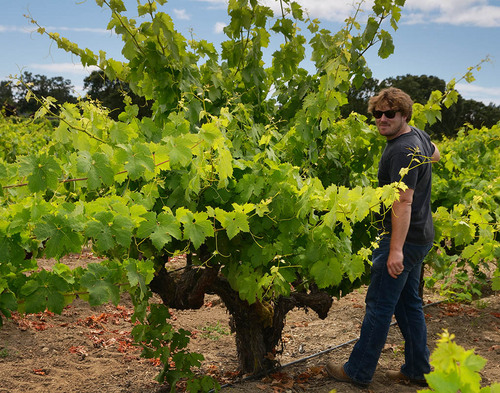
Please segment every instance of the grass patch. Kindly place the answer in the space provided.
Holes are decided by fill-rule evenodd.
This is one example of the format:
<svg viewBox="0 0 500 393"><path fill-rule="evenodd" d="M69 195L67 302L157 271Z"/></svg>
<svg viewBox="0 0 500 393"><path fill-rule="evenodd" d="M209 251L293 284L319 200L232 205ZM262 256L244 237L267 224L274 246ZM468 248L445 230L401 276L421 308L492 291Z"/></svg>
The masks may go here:
<svg viewBox="0 0 500 393"><path fill-rule="evenodd" d="M201 337L210 339L215 341L220 340L221 336L230 335L230 333L227 327L225 327L221 326L220 322L218 320L217 323L204 326L200 328L201 333Z"/></svg>

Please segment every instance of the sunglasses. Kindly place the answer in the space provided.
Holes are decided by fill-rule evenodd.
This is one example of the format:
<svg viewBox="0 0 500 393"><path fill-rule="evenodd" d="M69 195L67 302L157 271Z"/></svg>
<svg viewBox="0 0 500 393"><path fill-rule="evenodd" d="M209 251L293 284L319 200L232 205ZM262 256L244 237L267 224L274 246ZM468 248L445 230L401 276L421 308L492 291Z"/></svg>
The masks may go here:
<svg viewBox="0 0 500 393"><path fill-rule="evenodd" d="M376 119L380 119L384 114L386 117L386 118L391 119L395 117L396 113L398 113L399 112L395 110L391 110L383 111L375 110L374 112L373 110L373 115Z"/></svg>

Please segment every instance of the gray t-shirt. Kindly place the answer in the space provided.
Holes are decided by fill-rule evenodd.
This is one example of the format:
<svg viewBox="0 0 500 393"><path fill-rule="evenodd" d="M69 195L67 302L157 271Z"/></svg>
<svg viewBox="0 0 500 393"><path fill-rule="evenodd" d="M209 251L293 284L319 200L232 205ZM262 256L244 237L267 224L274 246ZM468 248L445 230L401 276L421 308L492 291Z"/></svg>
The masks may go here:
<svg viewBox="0 0 500 393"><path fill-rule="evenodd" d="M379 186L383 186L401 180L400 169L405 168L411 168L402 180L408 187L414 190L410 225L406 239L407 242L415 244L426 244L434 240L434 231L430 201L431 195L432 167L430 159L435 149L426 133L412 126L411 131L387 142L379 164L378 176ZM391 216L390 212L384 216L382 230L391 232Z"/></svg>

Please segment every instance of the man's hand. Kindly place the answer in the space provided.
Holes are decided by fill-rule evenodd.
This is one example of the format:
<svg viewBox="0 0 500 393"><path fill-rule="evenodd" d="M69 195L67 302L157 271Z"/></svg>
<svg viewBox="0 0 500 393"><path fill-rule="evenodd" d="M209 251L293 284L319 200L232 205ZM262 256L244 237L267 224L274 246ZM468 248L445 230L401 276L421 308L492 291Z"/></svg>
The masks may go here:
<svg viewBox="0 0 500 393"><path fill-rule="evenodd" d="M388 272L391 277L395 279L397 279L399 275L403 272L404 268L403 261L404 258L402 250L399 251L391 250L388 257L387 262L387 266Z"/></svg>

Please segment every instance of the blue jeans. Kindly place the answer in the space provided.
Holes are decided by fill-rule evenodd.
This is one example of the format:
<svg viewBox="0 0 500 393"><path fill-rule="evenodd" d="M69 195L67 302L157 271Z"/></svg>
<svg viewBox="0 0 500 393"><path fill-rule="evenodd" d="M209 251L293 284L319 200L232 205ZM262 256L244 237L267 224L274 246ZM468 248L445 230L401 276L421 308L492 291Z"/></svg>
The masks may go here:
<svg viewBox="0 0 500 393"><path fill-rule="evenodd" d="M382 350L385 344L393 315L395 315L399 328L405 340L405 363L401 368L401 372L411 379L424 380L424 374L430 373L429 352L427 345L427 330L422 305L422 300L419 295L419 286L422 261L432 247L432 243L425 245L418 245L406 243L403 248L404 260L404 271L395 279L389 275L386 264L389 253L390 238L385 237L381 240L378 248L374 250L372 258L371 281L366 296L366 312L361 329L360 338L356 343L348 361L344 366L344 371L355 382L362 384L367 384L371 382Z"/></svg>

